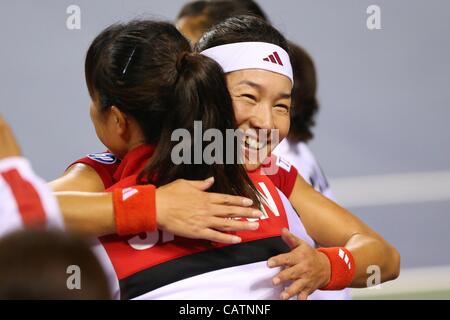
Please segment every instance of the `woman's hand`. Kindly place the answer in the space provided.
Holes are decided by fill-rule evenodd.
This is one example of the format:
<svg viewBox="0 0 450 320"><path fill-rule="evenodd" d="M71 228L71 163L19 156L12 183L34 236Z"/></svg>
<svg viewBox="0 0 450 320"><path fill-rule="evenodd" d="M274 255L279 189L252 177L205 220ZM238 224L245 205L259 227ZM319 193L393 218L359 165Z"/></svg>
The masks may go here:
<svg viewBox="0 0 450 320"><path fill-rule="evenodd" d="M0 160L8 157L17 156L21 155L20 149L17 143L12 131L10 127L0 114Z"/></svg>
<svg viewBox="0 0 450 320"><path fill-rule="evenodd" d="M252 200L243 197L230 195L206 192L214 183L214 179L210 178L202 181L191 181L180 179L161 187L156 190L156 201L157 223L159 228L176 235L188 238L208 240L223 243L227 243L231 244L240 242L241 238L237 236L225 233L232 231L255 230L259 227L259 222L239 221L230 218L259 218L262 214L262 212L252 207Z"/></svg>
<svg viewBox="0 0 450 320"><path fill-rule="evenodd" d="M291 233L286 229L282 229L282 238L291 249L289 253L278 255L269 259L268 264L269 268L280 267L285 267L285 269L277 274L272 280L274 285L281 285L287 282L293 282L281 293L281 298L285 300L297 295L299 300L306 300L311 293L324 286L329 282L331 273L330 263L326 255L318 251L302 240Z"/></svg>

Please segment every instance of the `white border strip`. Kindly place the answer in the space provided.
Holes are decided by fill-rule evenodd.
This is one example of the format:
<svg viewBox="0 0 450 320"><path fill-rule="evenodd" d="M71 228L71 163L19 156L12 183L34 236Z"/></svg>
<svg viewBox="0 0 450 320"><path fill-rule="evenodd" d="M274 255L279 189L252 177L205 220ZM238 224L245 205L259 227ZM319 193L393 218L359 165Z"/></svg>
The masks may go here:
<svg viewBox="0 0 450 320"><path fill-rule="evenodd" d="M381 284L379 289L374 288L368 289L351 289L351 296L354 298L362 298L381 297L385 295L390 295L411 294L434 291L445 291L450 290L450 265L421 268L407 269L401 270L400 276L395 280Z"/></svg>
<svg viewBox="0 0 450 320"><path fill-rule="evenodd" d="M450 200L450 171L438 171L432 172L397 174L370 176L330 179L330 184L338 202L345 207L360 207L412 203L417 203L435 201L446 201Z"/></svg>

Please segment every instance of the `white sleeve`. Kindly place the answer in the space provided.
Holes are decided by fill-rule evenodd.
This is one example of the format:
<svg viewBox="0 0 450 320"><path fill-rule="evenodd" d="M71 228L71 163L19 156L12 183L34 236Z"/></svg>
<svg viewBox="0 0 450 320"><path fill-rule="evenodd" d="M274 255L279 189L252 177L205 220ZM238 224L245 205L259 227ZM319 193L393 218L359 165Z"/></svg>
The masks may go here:
<svg viewBox="0 0 450 320"><path fill-rule="evenodd" d="M0 161L0 236L12 231L27 227L29 223L37 222L44 223L47 228L63 229L63 219L56 199L53 195L52 191L43 180L34 173L28 160L22 157L10 157Z"/></svg>
<svg viewBox="0 0 450 320"><path fill-rule="evenodd" d="M312 152L306 144L302 142L298 143L291 143L285 138L275 149L273 153L279 156L283 156L285 158L297 169L299 174L311 185L319 192L331 200L335 200L327 179L318 162Z"/></svg>

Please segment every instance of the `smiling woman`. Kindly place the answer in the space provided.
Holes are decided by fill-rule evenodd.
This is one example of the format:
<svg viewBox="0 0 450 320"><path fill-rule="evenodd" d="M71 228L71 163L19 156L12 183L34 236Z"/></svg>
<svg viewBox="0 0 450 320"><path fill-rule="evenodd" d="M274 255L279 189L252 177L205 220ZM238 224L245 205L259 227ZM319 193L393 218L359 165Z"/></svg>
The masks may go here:
<svg viewBox="0 0 450 320"><path fill-rule="evenodd" d="M255 170L260 166L279 142L287 136L289 129L290 122L289 117L289 111L291 104L291 81L285 76L274 72L270 72L260 69L248 69L244 70L234 71L227 74L227 83L232 99L238 126L242 131L247 132L255 130L259 137L265 137L257 133L266 131L268 134L266 141L255 140L255 137L247 136L246 142L244 148L244 154L246 161L246 166L247 170ZM278 137L277 141L272 141L273 134L273 130L277 131ZM266 153L261 155L258 151L267 144ZM258 128L257 132L254 128Z"/></svg>
<svg viewBox="0 0 450 320"><path fill-rule="evenodd" d="M248 132L257 128L257 132L246 135L243 147L244 158L247 170L257 170L278 143L287 136L289 129L289 111L291 103L291 93L294 81L286 40L280 34L276 34L275 29L267 28L269 33L273 32L272 42L267 41L241 41L233 43L227 43L205 48L201 53L217 61L227 75L227 85L233 101L233 105L238 125L243 132ZM277 133L278 141L272 141L273 130ZM261 132L265 132L267 136L260 140ZM199 41L204 41L204 38L208 39L208 33ZM260 152L264 146L265 153ZM199 43L199 48L203 45Z"/></svg>
<svg viewBox="0 0 450 320"><path fill-rule="evenodd" d="M295 295L304 300L317 289L328 290L338 290L348 287L368 287L366 269L375 264L381 269L381 281L391 280L399 275L400 258L397 250L378 234L353 215L316 191L298 175L294 185L286 195L296 210L309 235L320 248L316 250L311 246L284 229L281 237L292 249L290 253L277 256L269 259L268 267L287 267L273 278L273 285L294 281L280 296L285 300ZM278 62L274 53L289 52L287 42L277 30L261 19L249 16L237 16L218 24L205 33L195 46L198 51L207 54L211 51L219 53L211 57L219 63L227 75L227 84L231 93L236 117L239 128L260 130L265 129L279 129L282 137L289 131L289 116L284 107L289 102L288 97L293 84L292 78L281 69L274 69L275 64L279 68L285 61ZM246 49L253 54L253 59L248 59L243 55L245 63L236 63L240 69L230 69L228 63L241 56L232 51L220 50L224 46L232 44L236 47L244 48L247 42L261 42L273 45L274 50L259 50ZM254 169L246 163L247 170ZM255 60L259 69L255 70Z"/></svg>
<svg viewBox="0 0 450 320"><path fill-rule="evenodd" d="M244 131L255 130L257 133L261 131L268 132L266 154L260 156L256 155L259 145L259 141L255 139L257 135L247 137L244 146L245 165L247 170L255 170L262 164L279 142L285 138L289 132L290 120L291 96L294 83L293 73L289 55L289 47L285 38L274 28L262 20L252 16L241 16L236 18L232 18L214 27L203 35L196 45L196 50L218 62L226 74L227 85L233 102L234 111L239 129ZM270 135L274 131L278 132L279 140L272 142ZM255 159L259 161L248 161Z"/></svg>

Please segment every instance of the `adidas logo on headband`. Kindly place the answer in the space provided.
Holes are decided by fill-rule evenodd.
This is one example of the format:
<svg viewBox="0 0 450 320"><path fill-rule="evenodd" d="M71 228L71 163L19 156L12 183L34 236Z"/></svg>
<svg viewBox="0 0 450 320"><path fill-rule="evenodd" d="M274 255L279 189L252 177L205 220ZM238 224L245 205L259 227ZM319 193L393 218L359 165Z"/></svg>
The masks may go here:
<svg viewBox="0 0 450 320"><path fill-rule="evenodd" d="M293 76L293 72L288 53L281 47L270 43L260 42L240 42L222 45L206 49L200 53L216 61L222 68L225 73L241 70L250 69L262 69L278 73L288 77L293 85L294 81ZM264 58L260 56L268 52L273 52Z"/></svg>
<svg viewBox="0 0 450 320"><path fill-rule="evenodd" d="M275 51L267 57L262 60L265 61L266 61L281 65L282 67L283 65L283 64L277 52Z"/></svg>

